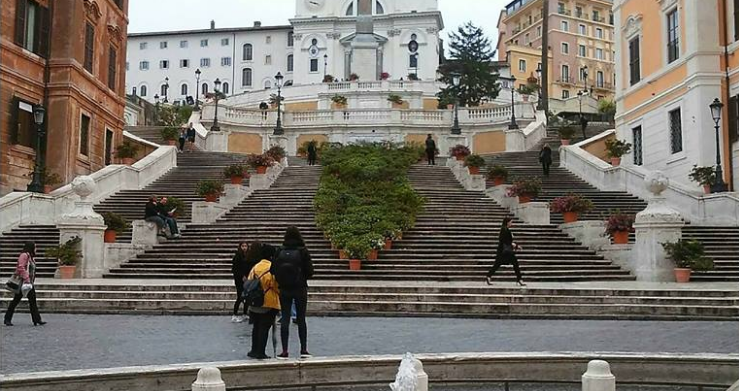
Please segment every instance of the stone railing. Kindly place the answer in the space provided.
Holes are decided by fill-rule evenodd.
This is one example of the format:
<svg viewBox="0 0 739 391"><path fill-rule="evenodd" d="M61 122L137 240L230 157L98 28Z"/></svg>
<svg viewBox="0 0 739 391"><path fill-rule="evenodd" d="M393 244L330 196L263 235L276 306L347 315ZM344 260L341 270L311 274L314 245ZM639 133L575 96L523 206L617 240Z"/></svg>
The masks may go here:
<svg viewBox="0 0 739 391"><path fill-rule="evenodd" d="M651 172L643 167L631 166L620 166L614 167L609 164L585 151L583 147L598 139L615 133L614 129L601 134L572 146L562 147L560 151L560 165L584 180L604 191L625 191L643 199L649 199L650 195L644 185L644 180ZM697 188L692 188L675 181L671 181L669 186L663 194L670 206L680 211L685 218L695 224L704 224L734 226L739 225L739 193L729 193L702 195Z"/></svg>
<svg viewBox="0 0 739 391"><path fill-rule="evenodd" d="M35 224L44 225L52 225L57 223L61 216L73 210L79 198L72 190L72 186L68 184L48 194L41 194L26 192L14 192L0 198L0 233L5 232L19 225ZM90 175L96 184L97 191L88 197L88 201L96 203L121 190L140 189L146 186L177 165L177 152L176 147L168 146L159 146L156 150L131 166L119 165L110 165ZM126 137L135 137L127 134Z"/></svg>
<svg viewBox="0 0 739 391"><path fill-rule="evenodd" d="M547 119L543 110L535 113L535 120L530 122L522 129L510 129L506 131L506 151L510 152L515 151L527 151L532 149L538 145L540 141L547 136ZM518 107L516 111L518 117ZM527 123L522 121L525 125Z"/></svg>

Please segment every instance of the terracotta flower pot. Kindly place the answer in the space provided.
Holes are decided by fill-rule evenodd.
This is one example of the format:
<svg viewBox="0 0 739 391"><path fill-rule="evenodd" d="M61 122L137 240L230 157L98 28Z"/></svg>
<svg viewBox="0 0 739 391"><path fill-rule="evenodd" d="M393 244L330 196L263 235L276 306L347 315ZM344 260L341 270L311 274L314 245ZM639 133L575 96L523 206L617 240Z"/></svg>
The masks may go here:
<svg viewBox="0 0 739 391"><path fill-rule="evenodd" d="M369 260L377 260L378 258L378 250L376 249L372 249L374 250L371 250L367 258Z"/></svg>
<svg viewBox="0 0 739 391"><path fill-rule="evenodd" d="M494 186L499 186L503 185L505 181L503 177L494 177L493 180Z"/></svg>
<svg viewBox="0 0 739 391"><path fill-rule="evenodd" d="M51 193L53 190L53 186L48 185L44 185L44 193L47 194Z"/></svg>
<svg viewBox="0 0 739 391"><path fill-rule="evenodd" d="M135 163L135 159L133 158L123 158L122 161L124 165L131 165Z"/></svg>
<svg viewBox="0 0 739 391"><path fill-rule="evenodd" d="M454 104L447 104L447 108L448 110L452 110L454 108Z"/></svg>
<svg viewBox="0 0 739 391"><path fill-rule="evenodd" d="M258 166L256 169L257 174L266 174L268 166Z"/></svg>
<svg viewBox="0 0 739 391"><path fill-rule="evenodd" d="M617 231L612 234L614 244L628 244L629 236L629 232L627 231Z"/></svg>
<svg viewBox="0 0 739 391"><path fill-rule="evenodd" d="M621 158L619 157L613 157L609 160L611 161L611 165L615 167L620 165L621 161Z"/></svg>
<svg viewBox="0 0 739 391"><path fill-rule="evenodd" d="M707 194L711 194L711 185L705 184L707 185L703 185L704 193Z"/></svg>
<svg viewBox="0 0 739 391"><path fill-rule="evenodd" d="M523 100L524 102L528 102L529 100L529 96L527 95L523 95Z"/></svg>
<svg viewBox="0 0 739 391"><path fill-rule="evenodd" d="M531 196L525 195L519 195L518 198L519 204L525 204L531 202Z"/></svg>
<svg viewBox="0 0 739 391"><path fill-rule="evenodd" d="M393 243L392 239L385 239L385 243L383 249L386 250L391 250L392 248L392 243Z"/></svg>
<svg viewBox="0 0 739 391"><path fill-rule="evenodd" d="M104 233L104 243L115 243L116 241L117 232L114 230L105 230Z"/></svg>
<svg viewBox="0 0 739 391"><path fill-rule="evenodd" d="M171 146L175 146L177 141L175 140L167 140L167 145Z"/></svg>
<svg viewBox="0 0 739 391"><path fill-rule="evenodd" d="M357 259L353 259L349 260L349 270L356 271L362 270L361 269L361 260Z"/></svg>
<svg viewBox="0 0 739 391"><path fill-rule="evenodd" d="M478 167L468 167L468 168L470 175L479 175L480 171L480 168Z"/></svg>
<svg viewBox="0 0 739 391"><path fill-rule="evenodd" d="M214 193L210 194L207 194L205 197L205 201L208 202L217 202L218 198L218 194Z"/></svg>
<svg viewBox="0 0 739 391"><path fill-rule="evenodd" d="M339 250L339 258L342 259L349 259L349 257L346 251L344 250Z"/></svg>
<svg viewBox="0 0 739 391"><path fill-rule="evenodd" d="M578 219L578 213L576 212L564 212L563 214L564 222L567 223L572 223L577 221Z"/></svg>
<svg viewBox="0 0 739 391"><path fill-rule="evenodd" d="M569 139L561 139L560 142L561 140L561 145L566 146L570 145L570 141L572 140Z"/></svg>
<svg viewBox="0 0 739 391"><path fill-rule="evenodd" d="M676 282L681 283L686 283L690 281L691 271L691 269L687 268L675 268L674 270Z"/></svg>
<svg viewBox="0 0 739 391"><path fill-rule="evenodd" d="M76 270L76 266L65 266L59 265L61 266L58 266L60 278L63 279L73 279L75 275Z"/></svg>
<svg viewBox="0 0 739 391"><path fill-rule="evenodd" d="M243 183L244 177L242 176L231 176L230 178L231 184L238 185Z"/></svg>
<svg viewBox="0 0 739 391"><path fill-rule="evenodd" d="M455 156L456 160L459 161L463 161L465 158L465 156L459 155Z"/></svg>

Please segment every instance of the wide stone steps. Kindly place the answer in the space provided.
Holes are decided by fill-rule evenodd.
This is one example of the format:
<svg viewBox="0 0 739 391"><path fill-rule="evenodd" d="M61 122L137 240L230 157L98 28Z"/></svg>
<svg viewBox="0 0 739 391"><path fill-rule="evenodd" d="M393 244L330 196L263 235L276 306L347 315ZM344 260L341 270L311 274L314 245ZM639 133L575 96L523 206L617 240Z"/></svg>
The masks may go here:
<svg viewBox="0 0 739 391"><path fill-rule="evenodd" d="M60 235L59 231L55 226L41 225L22 225L4 233L0 237L0 280L3 284L15 271L18 258L23 248L26 241L35 241L37 249L36 254L37 270L36 272L39 277L53 277L57 268L57 260L43 256L47 248L58 246L60 242Z"/></svg>

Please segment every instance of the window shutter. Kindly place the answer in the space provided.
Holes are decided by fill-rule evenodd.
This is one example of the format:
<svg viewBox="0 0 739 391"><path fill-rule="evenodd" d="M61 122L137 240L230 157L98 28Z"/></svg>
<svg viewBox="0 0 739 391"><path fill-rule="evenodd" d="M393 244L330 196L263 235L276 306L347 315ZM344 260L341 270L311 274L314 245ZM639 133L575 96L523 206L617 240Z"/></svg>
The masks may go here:
<svg viewBox="0 0 739 391"><path fill-rule="evenodd" d="M50 14L49 8L42 7L38 7L40 11L39 13L38 34L38 47L37 54L45 58L48 58L50 54L49 39L51 25Z"/></svg>
<svg viewBox="0 0 739 391"><path fill-rule="evenodd" d="M10 124L9 124L11 144L18 144L18 110L19 98L14 96L10 100Z"/></svg>
<svg viewBox="0 0 739 391"><path fill-rule="evenodd" d="M735 96L730 98L728 106L728 114L729 118L728 122L729 126L729 133L730 143L733 143L739 140L739 96Z"/></svg>
<svg viewBox="0 0 739 391"><path fill-rule="evenodd" d="M26 15L27 0L17 0L16 3L15 33L15 43L20 46L23 46L25 37Z"/></svg>
<svg viewBox="0 0 739 391"><path fill-rule="evenodd" d="M739 41L739 0L735 0L733 1L734 9L734 37L735 41Z"/></svg>
<svg viewBox="0 0 739 391"><path fill-rule="evenodd" d="M115 91L116 87L116 69L117 55L114 47L111 46L109 49L108 70L108 85L110 89Z"/></svg>

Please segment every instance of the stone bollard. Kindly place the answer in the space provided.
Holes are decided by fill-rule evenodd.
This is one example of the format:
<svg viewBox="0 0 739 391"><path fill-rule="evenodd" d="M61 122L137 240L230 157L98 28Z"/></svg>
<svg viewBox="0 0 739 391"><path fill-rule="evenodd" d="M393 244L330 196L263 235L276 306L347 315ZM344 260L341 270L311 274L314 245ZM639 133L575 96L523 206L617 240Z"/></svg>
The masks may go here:
<svg viewBox="0 0 739 391"><path fill-rule="evenodd" d="M519 204L509 209L514 213L516 217L522 220L525 224L534 225L550 225L550 207L548 203L544 202L530 202L523 204Z"/></svg>
<svg viewBox="0 0 739 391"><path fill-rule="evenodd" d="M196 381L192 384L191 391L226 391L226 387L224 382L222 379L220 370L215 367L204 367L199 370Z"/></svg>
<svg viewBox="0 0 739 391"><path fill-rule="evenodd" d="M93 210L93 203L87 199L98 189L95 182L90 176L78 176L73 180L71 187L75 194L81 198L75 202L75 209L69 213L63 215L57 226L60 231L60 242L63 243L78 236L81 240L80 248L81 258L75 277L88 278L101 278L105 270L104 264L105 250L103 234L106 227L102 216Z"/></svg>
<svg viewBox="0 0 739 391"><path fill-rule="evenodd" d="M588 364L586 373L582 375L582 391L615 391L616 387L616 378L611 372L609 363L602 360L591 360Z"/></svg>
<svg viewBox="0 0 739 391"><path fill-rule="evenodd" d="M251 192L249 188L239 184L225 184L224 187L224 194L219 198L219 204L226 206L232 207L238 205L244 198L248 196Z"/></svg>
<svg viewBox="0 0 739 391"><path fill-rule="evenodd" d="M511 210L519 205L518 197L508 197L507 195L509 188L513 186L505 184L485 189L486 195L494 200L501 206L504 208Z"/></svg>
<svg viewBox="0 0 739 391"><path fill-rule="evenodd" d="M267 174L252 174L250 178L249 187L250 189L257 190L267 189L270 185L270 181Z"/></svg>
<svg viewBox="0 0 739 391"><path fill-rule="evenodd" d="M211 224L213 223L230 209L229 207L215 202L208 202L198 201L192 203L192 211L191 222L194 224Z"/></svg>
<svg viewBox="0 0 739 391"><path fill-rule="evenodd" d="M134 220L132 223L132 244L142 246L149 248L158 244L158 228L156 223L143 220Z"/></svg>
<svg viewBox="0 0 739 391"><path fill-rule="evenodd" d="M395 382L390 384L390 389L393 391L428 391L428 376L423 369L423 366L420 360L414 358L412 354L408 352L403 356Z"/></svg>

